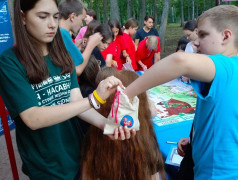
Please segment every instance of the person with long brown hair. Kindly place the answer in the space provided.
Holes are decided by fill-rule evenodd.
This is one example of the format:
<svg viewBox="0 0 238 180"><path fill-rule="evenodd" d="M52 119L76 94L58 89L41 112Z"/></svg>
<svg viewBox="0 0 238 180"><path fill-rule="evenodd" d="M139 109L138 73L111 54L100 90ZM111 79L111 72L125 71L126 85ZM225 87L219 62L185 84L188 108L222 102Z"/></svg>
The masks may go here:
<svg viewBox="0 0 238 180"><path fill-rule="evenodd" d="M91 126L85 139L82 152L83 180L94 180L98 179L103 180L151 180L151 179L155 180L159 179L158 171L162 180L165 180L165 174L163 160L156 138L151 119L151 113L146 93L141 93L138 97L140 101L139 106L139 113L140 129L137 133L137 135L123 142L115 141L111 141L108 137L103 135L97 128ZM99 82L109 76L113 75L121 80L124 85L127 86L136 79L139 77L135 72L123 70L121 71L117 71L113 68L107 67L101 70L96 78L96 82ZM108 103L102 106L99 111L104 117L108 117L114 97L112 94L108 99Z"/></svg>
<svg viewBox="0 0 238 180"><path fill-rule="evenodd" d="M99 102L94 99L94 104L90 103L93 99L87 98L83 98L78 87L76 72L71 56L65 48L59 29L59 13L56 0L14 0L14 18L16 41L16 45L2 53L0 57L0 93L12 118L15 122L16 126L16 136L18 149L23 163L22 170L30 179L37 180L47 179L54 180L65 179L74 179L79 169L81 143L83 136L76 116L99 128L103 129L105 122L105 118L95 111L92 107L99 106ZM100 83L96 89L97 95L104 101L115 90L110 88L116 85L121 85L120 80L114 77L110 77ZM126 138L130 138L130 132L125 130L128 134L126 132ZM125 134L121 134L121 139L125 139ZM118 129L115 133L115 140L118 135Z"/></svg>

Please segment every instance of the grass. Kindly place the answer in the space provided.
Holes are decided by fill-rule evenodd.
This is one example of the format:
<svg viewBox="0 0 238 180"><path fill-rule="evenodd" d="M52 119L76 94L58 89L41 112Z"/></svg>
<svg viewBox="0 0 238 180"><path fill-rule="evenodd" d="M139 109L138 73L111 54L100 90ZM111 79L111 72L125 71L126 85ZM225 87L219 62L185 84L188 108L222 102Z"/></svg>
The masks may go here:
<svg viewBox="0 0 238 180"><path fill-rule="evenodd" d="M175 52L177 47L177 44L179 40L183 35L182 27L181 27L179 23L175 23L171 24L168 24L167 26L165 40L165 52L161 52L161 58L165 57Z"/></svg>

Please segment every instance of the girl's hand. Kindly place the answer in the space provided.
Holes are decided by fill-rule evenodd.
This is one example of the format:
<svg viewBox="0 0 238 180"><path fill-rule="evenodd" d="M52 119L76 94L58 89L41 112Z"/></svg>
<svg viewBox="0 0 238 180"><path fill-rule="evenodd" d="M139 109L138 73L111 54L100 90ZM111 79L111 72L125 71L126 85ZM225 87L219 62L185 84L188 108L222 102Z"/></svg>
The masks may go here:
<svg viewBox="0 0 238 180"><path fill-rule="evenodd" d="M123 127L120 127L115 129L114 134L110 135L106 135L112 140L121 140L130 139L130 138L135 136L136 135L136 131L133 129L129 130L127 127L121 128Z"/></svg>
<svg viewBox="0 0 238 180"><path fill-rule="evenodd" d="M111 76L107 78L106 79L101 81L98 86L96 90L97 93L102 100L106 100L110 95L116 91L116 88L119 84L119 86L123 87L123 86L120 80L113 76Z"/></svg>
<svg viewBox="0 0 238 180"><path fill-rule="evenodd" d="M131 60L129 56L126 57L126 62L130 63L130 65L132 61Z"/></svg>
<svg viewBox="0 0 238 180"><path fill-rule="evenodd" d="M112 67L117 68L118 66L116 61L114 60L112 60Z"/></svg>
<svg viewBox="0 0 238 180"><path fill-rule="evenodd" d="M100 33L96 33L94 34L88 37L90 38L87 40L87 46L93 47L93 48L97 46L101 41L103 38L101 34Z"/></svg>
<svg viewBox="0 0 238 180"><path fill-rule="evenodd" d="M147 70L147 66L143 64L142 67L144 72L145 71Z"/></svg>

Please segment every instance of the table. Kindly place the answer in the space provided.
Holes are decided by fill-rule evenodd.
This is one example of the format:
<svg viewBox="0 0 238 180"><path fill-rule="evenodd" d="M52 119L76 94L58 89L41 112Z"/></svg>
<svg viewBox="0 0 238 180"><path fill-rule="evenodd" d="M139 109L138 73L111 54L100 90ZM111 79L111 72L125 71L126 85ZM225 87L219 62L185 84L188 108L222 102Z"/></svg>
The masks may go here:
<svg viewBox="0 0 238 180"><path fill-rule="evenodd" d="M153 119L153 124L160 150L164 159L166 159L168 155L170 156L171 149L178 146L175 144L169 144L165 142L169 141L174 142L178 142L182 138L190 137L189 135L194 117L195 113L196 102L196 98L194 96L194 92L191 86L180 79L182 78L178 78L162 85L157 86L147 91L149 99L153 102L156 107L157 111L157 115ZM165 164L166 174L168 180L172 180L179 167L169 164Z"/></svg>
<svg viewBox="0 0 238 180"><path fill-rule="evenodd" d="M148 96L151 101L155 104L157 111L157 116L153 120L154 128L159 146L162 154L165 159L170 151L171 146L177 146L170 144L166 143L166 141L178 142L182 138L189 137L189 135L194 117L195 110L196 104L196 98L194 97L194 93L191 86L189 84L185 83L179 78L176 79L162 85L153 88L147 91Z"/></svg>

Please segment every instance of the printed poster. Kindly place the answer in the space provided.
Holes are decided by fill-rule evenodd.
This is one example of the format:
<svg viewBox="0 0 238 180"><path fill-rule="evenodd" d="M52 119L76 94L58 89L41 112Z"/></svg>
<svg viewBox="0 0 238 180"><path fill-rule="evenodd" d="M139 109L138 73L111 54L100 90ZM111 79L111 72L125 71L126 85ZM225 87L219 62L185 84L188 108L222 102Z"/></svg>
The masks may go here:
<svg viewBox="0 0 238 180"><path fill-rule="evenodd" d="M13 36L11 24L10 17L8 9L7 1L5 0L0 0L0 54L5 50L9 48L13 45L14 41ZM15 126L14 122L13 121L9 115L7 115L8 123L10 129L14 128ZM4 134L1 120L1 116L0 119L0 135Z"/></svg>
<svg viewBox="0 0 238 180"><path fill-rule="evenodd" d="M10 17L8 9L7 1L5 0L0 0L0 54L5 50L12 46L14 42L12 30L11 24Z"/></svg>

